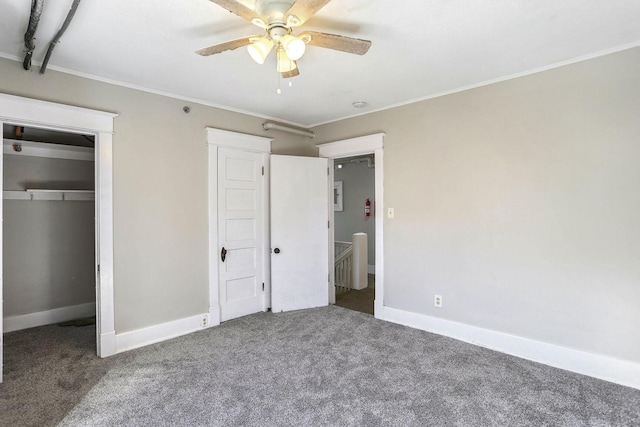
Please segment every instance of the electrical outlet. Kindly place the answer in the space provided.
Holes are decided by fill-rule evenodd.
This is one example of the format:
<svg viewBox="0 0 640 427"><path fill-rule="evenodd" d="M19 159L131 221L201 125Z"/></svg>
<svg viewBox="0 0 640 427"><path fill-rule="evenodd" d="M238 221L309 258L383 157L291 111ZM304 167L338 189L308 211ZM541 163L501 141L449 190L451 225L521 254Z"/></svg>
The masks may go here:
<svg viewBox="0 0 640 427"><path fill-rule="evenodd" d="M388 212L388 218L394 218L395 214L394 208L388 208L387 214Z"/></svg>
<svg viewBox="0 0 640 427"><path fill-rule="evenodd" d="M201 320L201 325L200 323L201 328L205 328L208 327L208 321L209 319L208 314L203 314Z"/></svg>
<svg viewBox="0 0 640 427"><path fill-rule="evenodd" d="M440 308L442 307L442 296L440 295L434 295L434 306Z"/></svg>

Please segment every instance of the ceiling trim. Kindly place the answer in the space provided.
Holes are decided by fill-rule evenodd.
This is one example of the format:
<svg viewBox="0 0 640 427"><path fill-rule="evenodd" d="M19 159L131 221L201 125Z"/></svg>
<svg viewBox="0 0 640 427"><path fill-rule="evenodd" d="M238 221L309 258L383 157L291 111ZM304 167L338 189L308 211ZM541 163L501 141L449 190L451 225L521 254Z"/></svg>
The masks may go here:
<svg viewBox="0 0 640 427"><path fill-rule="evenodd" d="M220 109L259 118L276 121L307 129L307 125L291 121L278 117L274 117L240 109L230 107L196 98L186 97L169 92L150 88L90 74L52 65L48 65L46 70L52 70L67 74L100 82L114 85L162 96ZM13 55L8 55L0 52L0 58L16 61L22 63L23 59ZM39 67L42 63L37 61L32 61L32 65Z"/></svg>
<svg viewBox="0 0 640 427"><path fill-rule="evenodd" d="M291 125L308 129L353 118L387 110L474 89L562 67L638 47L640 46L640 40L634 42L586 55L554 63L549 65L510 75L477 83L398 103L376 109L369 110L339 118L307 125L287 120L283 118L269 116L250 111L230 107L195 98L187 97L164 91L128 83L117 80L80 72L52 65L48 66L49 69L79 77L158 95L233 112L263 119L274 120ZM14 55L8 55L0 52L0 57L22 63L22 59ZM33 61L33 65L40 66L41 62Z"/></svg>
<svg viewBox="0 0 640 427"><path fill-rule="evenodd" d="M562 61L549 65L518 73L465 86L447 91L410 100L384 107L355 114L341 118L313 124L305 126L310 129L327 124L338 122L344 120L408 105L474 89L542 72L566 66L615 53L635 48L640 46L640 40L632 43L567 60Z"/></svg>

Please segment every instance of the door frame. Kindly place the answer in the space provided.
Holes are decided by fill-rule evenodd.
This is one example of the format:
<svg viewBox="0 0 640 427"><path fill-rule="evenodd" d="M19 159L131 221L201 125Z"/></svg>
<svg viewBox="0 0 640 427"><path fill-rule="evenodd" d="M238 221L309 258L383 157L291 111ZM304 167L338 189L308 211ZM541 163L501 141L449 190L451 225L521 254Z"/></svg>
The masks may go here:
<svg viewBox="0 0 640 427"><path fill-rule="evenodd" d="M0 122L16 125L22 125L72 133L90 134L95 136L95 218L96 264L96 349L98 357L106 357L116 353L115 332L113 264L113 123L118 114L94 110L5 94L0 94ZM0 277L2 277L2 263L0 258ZM2 231L0 227L0 244L2 241ZM2 290L2 284L0 280L0 293Z"/></svg>
<svg viewBox="0 0 640 427"><path fill-rule="evenodd" d="M209 251L208 255L209 273L209 322L211 326L219 325L221 320L219 270L218 257L218 149L223 148L260 153L263 155L265 167L263 185L264 196L263 207L264 212L263 219L264 223L263 232L264 258L263 263L264 269L263 276L265 280L263 311L267 311L270 306L270 295L271 291L269 250L270 246L269 227L270 220L269 211L269 156L271 152L271 143L273 139L214 128L206 127L208 154L208 227Z"/></svg>
<svg viewBox="0 0 640 427"><path fill-rule="evenodd" d="M369 135L315 145L319 150L319 156L329 158L329 177L328 184L330 191L329 216L330 220L329 235L329 269L330 273L329 298L331 304L335 304L334 240L334 217L332 195L333 197L333 183L334 177L333 160L343 158L370 154L374 154L375 168L375 201L374 205L375 227L375 289L374 316L378 318L384 305L384 249L383 245L384 207L384 139L385 133L378 133Z"/></svg>

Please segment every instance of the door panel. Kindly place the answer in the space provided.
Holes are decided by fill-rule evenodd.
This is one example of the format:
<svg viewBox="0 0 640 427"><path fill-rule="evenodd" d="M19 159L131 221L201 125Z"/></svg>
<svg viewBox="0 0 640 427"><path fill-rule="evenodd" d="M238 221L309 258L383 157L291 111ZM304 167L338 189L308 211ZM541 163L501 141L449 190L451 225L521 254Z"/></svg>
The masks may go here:
<svg viewBox="0 0 640 427"><path fill-rule="evenodd" d="M264 196L262 171L263 163L263 154L220 148L218 156L218 203L219 251L218 255L219 271L221 321L262 311L264 306L264 293L262 287L264 280L264 267L263 262L265 245L263 239ZM221 253L224 248L225 254L224 262Z"/></svg>
<svg viewBox="0 0 640 427"><path fill-rule="evenodd" d="M0 198L0 383L3 383L3 321L4 317L3 312L3 245L3 198ZM4 144L0 150L0 188L4 190L3 181L3 164ZM4 130L4 124L0 119L0 130ZM3 139L0 138L4 143Z"/></svg>
<svg viewBox="0 0 640 427"><path fill-rule="evenodd" d="M271 264L272 290L271 294L272 310L276 312L294 310L328 305L328 204L329 196L327 183L328 179L327 159L289 156L271 155L271 162Z"/></svg>

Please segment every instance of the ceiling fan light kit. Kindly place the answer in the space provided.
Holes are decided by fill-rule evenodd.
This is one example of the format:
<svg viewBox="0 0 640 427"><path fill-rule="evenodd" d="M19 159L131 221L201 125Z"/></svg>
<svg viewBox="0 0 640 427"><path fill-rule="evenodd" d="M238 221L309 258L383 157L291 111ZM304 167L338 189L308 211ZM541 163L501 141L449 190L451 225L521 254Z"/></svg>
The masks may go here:
<svg viewBox="0 0 640 427"><path fill-rule="evenodd" d="M277 71L280 73L289 73L297 68L296 62L290 59L282 48L278 48L277 53Z"/></svg>
<svg viewBox="0 0 640 427"><path fill-rule="evenodd" d="M267 57L274 45L270 38L265 37L261 37L251 44L246 47L252 59L257 63L262 65L265 61Z"/></svg>
<svg viewBox="0 0 640 427"><path fill-rule="evenodd" d="M286 53L287 56L290 60L295 61L301 58L305 52L306 46L305 42L302 38L293 36L289 34L282 38L281 45Z"/></svg>
<svg viewBox="0 0 640 427"><path fill-rule="evenodd" d="M200 49L196 53L205 56L216 54L242 46L246 46L251 58L259 64L263 64L271 51L275 47L277 63L276 68L283 78L291 78L300 74L296 61L303 57L307 45L331 49L359 55L365 55L371 45L371 41L352 38L338 35L307 31L298 35L293 34L293 29L303 24L313 15L331 0L256 0L255 10L250 9L238 0L210 0L220 6L265 30L266 34L262 36L248 37Z"/></svg>

